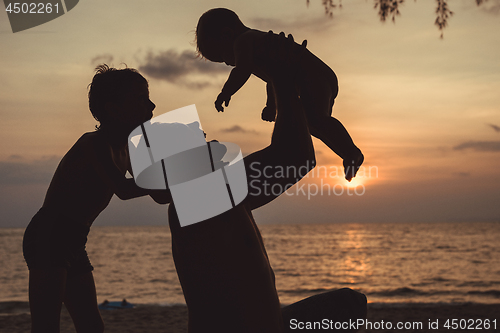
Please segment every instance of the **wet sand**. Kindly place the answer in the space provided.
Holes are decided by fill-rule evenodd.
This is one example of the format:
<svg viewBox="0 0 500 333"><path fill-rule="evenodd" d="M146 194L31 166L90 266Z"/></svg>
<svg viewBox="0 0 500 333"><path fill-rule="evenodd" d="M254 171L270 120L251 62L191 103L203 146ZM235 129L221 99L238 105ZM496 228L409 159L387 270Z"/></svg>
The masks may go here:
<svg viewBox="0 0 500 333"><path fill-rule="evenodd" d="M447 329L443 327L447 319L475 319L474 328L479 324L478 319L496 320L497 326L496 330L492 327L486 330L483 324L481 332L500 332L500 304L487 305L483 304L445 305L419 305L389 306L385 305L369 304L368 319L372 324L372 329L363 329L359 332L393 332L397 331L408 332L469 332L473 330ZM167 332L182 333L187 332L187 307L180 305L172 306L140 305L133 309L115 310L107 310L101 311L106 327L106 332L111 333L141 332L154 333L163 333ZM30 332L30 320L28 304L24 302L7 302L0 304L0 333ZM61 319L61 332L75 333L74 328L68 313L64 308ZM412 324L416 322L423 323L421 327L415 326L411 329L387 329L387 321L395 325L399 322ZM433 323L438 319L439 329L429 329L429 318ZM303 330L295 329L294 332L315 332L314 330ZM335 330L323 329L316 332L331 332ZM385 329L381 329L383 320Z"/></svg>
<svg viewBox="0 0 500 333"><path fill-rule="evenodd" d="M396 331L407 332L469 332L473 331L490 332L500 332L500 304L473 304L451 305L424 305L386 306L379 306L375 304L369 305L367 319L373 323L371 328L361 330L360 332L392 332ZM377 329L375 322L380 324L382 320L386 323L391 322L394 327L399 322L413 328L407 329L394 329L390 330L381 328ZM456 329L448 329L443 327L448 319L451 325L451 319L457 319L457 325L462 319L462 325L467 324L465 329L460 329L460 326ZM496 319L497 329L492 328L484 329L485 319L492 321ZM474 328L480 323L483 323L482 330L476 329L472 330L467 328L472 321L467 320L474 319ZM438 329L434 329L437 319ZM433 323L432 328L429 328L429 323ZM420 327L417 323L423 323Z"/></svg>

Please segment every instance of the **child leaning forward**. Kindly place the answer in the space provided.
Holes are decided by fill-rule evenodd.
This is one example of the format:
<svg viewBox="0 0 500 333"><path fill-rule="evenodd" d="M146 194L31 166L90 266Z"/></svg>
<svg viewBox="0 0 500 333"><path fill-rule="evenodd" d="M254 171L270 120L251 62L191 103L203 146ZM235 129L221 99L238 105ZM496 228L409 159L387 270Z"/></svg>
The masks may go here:
<svg viewBox="0 0 500 333"><path fill-rule="evenodd" d="M60 313L63 302L72 317L77 332L101 332L105 329L98 309L95 285L92 272L93 268L88 258L85 246L90 227L98 215L106 208L114 194L123 200L149 195L158 203L167 203L171 201L168 191L154 191L142 189L136 186L134 180L125 178L126 171L132 173L127 145L127 139L130 132L144 122L151 119L155 105L149 98L148 81L134 69L127 68L119 70L103 65L98 67L89 89L89 106L91 112L100 125L96 131L83 134L62 159L54 174L41 208L32 219L25 232L23 243L23 253L29 269L29 298L33 333L41 332L46 333L59 332Z"/></svg>

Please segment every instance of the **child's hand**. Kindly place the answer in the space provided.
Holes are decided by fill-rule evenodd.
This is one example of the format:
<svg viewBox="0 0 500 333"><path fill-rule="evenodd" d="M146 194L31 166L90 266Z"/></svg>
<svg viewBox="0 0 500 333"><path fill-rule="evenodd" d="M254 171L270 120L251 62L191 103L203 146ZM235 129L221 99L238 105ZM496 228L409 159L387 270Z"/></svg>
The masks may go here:
<svg viewBox="0 0 500 333"><path fill-rule="evenodd" d="M276 108L274 107L266 106L263 110L261 116L263 121L274 122L276 117Z"/></svg>
<svg viewBox="0 0 500 333"><path fill-rule="evenodd" d="M226 108L227 107L231 98L230 94L229 96L221 92L218 96L215 102L215 107L219 113L224 111L224 109L222 106L223 102Z"/></svg>

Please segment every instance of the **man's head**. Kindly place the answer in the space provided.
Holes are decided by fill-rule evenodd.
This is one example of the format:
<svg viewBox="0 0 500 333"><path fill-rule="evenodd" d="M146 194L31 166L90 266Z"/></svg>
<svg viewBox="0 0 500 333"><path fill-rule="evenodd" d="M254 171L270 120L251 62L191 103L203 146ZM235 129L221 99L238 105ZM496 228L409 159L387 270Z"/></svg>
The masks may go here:
<svg viewBox="0 0 500 333"><path fill-rule="evenodd" d="M232 43L234 42L234 38L243 31L248 29L241 21L235 12L225 8L214 8L204 13L199 19L196 30L196 39L197 49L200 55L213 62L224 62L223 53L228 47L232 48Z"/></svg>
<svg viewBox="0 0 500 333"><path fill-rule="evenodd" d="M96 67L96 72L89 87L89 107L91 112L94 117L101 125L96 128L123 127L130 127L136 125L131 129L152 118L152 110L156 107L149 99L149 95L148 82L137 70L130 68L121 69L111 68L104 64Z"/></svg>

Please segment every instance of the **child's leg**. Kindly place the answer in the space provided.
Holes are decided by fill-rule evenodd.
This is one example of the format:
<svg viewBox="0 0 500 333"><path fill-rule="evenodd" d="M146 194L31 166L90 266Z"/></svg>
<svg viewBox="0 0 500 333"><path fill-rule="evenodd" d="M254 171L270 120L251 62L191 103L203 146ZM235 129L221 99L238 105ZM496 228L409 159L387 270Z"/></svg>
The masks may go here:
<svg viewBox="0 0 500 333"><path fill-rule="evenodd" d="M340 121L332 117L325 117L324 119L316 118L309 122L309 126L311 134L321 140L338 155L343 159L345 177L349 182L355 176L359 168L364 161L364 157L360 150L356 147L347 131Z"/></svg>
<svg viewBox="0 0 500 333"><path fill-rule="evenodd" d="M360 150L354 143L351 137L342 123L335 118L331 116L334 98L333 93L327 89L317 87L313 91L310 86L308 91L302 92L301 96L301 100L306 110L310 132L314 136L324 142L327 146L344 160L344 165L346 178L349 182L355 176L359 166L363 163L364 157Z"/></svg>
<svg viewBox="0 0 500 333"><path fill-rule="evenodd" d="M360 154L360 150L356 147L347 131L340 121L333 117L312 117L308 118L311 134L322 141L339 156L343 159L351 158Z"/></svg>
<svg viewBox="0 0 500 333"><path fill-rule="evenodd" d="M31 269L29 273L29 299L32 324L31 333L59 333L60 315L64 293L66 277L66 269L62 268L52 268L48 269Z"/></svg>
<svg viewBox="0 0 500 333"><path fill-rule="evenodd" d="M95 285L92 272L89 272L82 275L69 276L67 280L64 301L65 305L73 320L77 333L99 333L104 331L104 324L98 308Z"/></svg>

